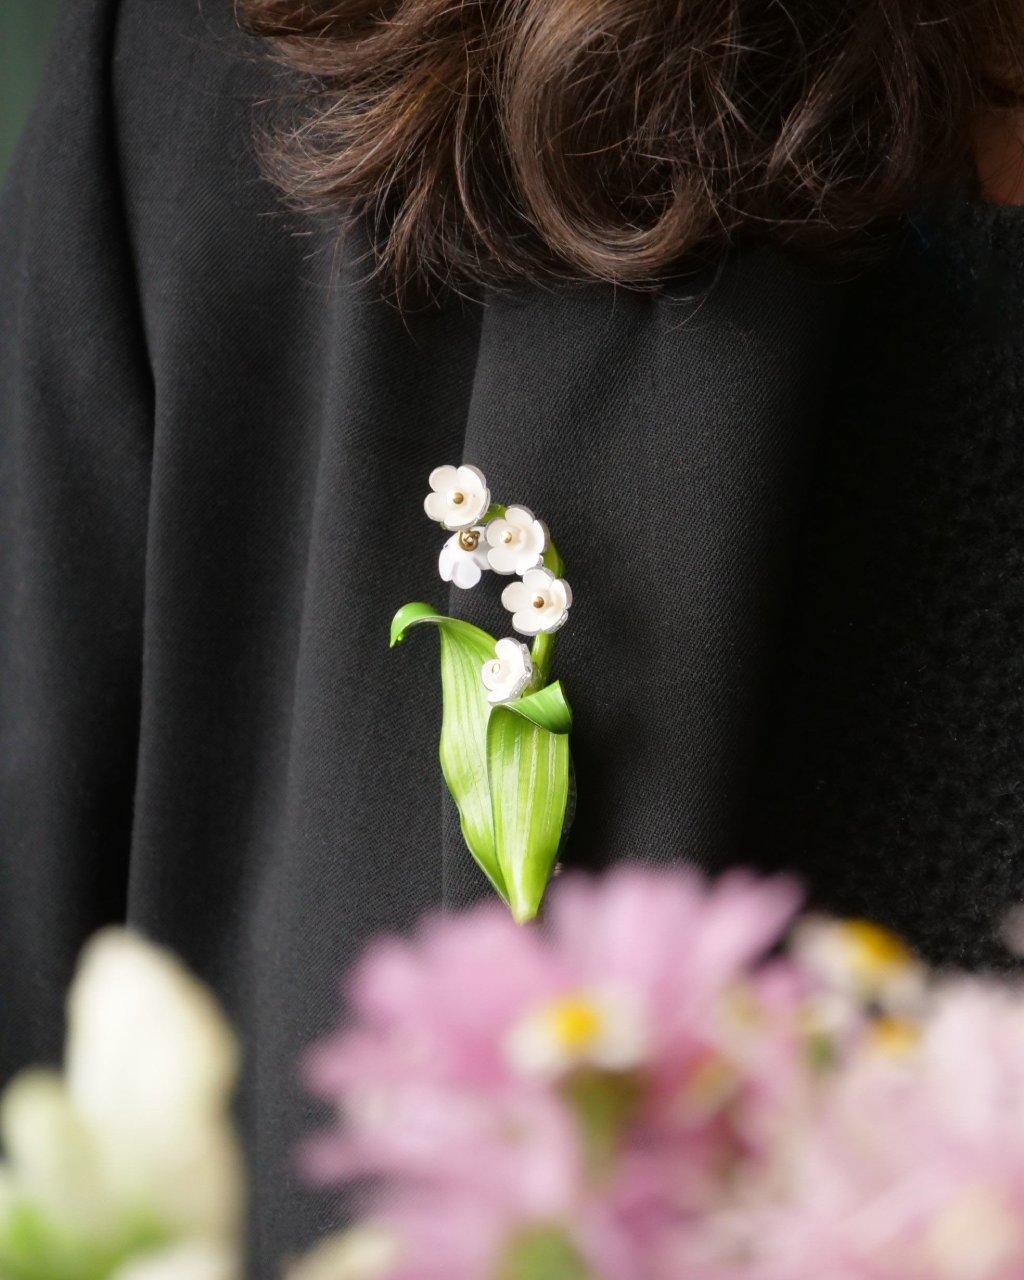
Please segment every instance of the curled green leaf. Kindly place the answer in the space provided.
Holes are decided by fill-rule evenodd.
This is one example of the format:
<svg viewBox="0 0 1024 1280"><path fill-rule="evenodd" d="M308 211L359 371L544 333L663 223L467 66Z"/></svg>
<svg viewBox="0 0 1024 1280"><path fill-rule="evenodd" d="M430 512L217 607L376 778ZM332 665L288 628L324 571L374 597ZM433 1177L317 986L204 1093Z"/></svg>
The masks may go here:
<svg viewBox="0 0 1024 1280"><path fill-rule="evenodd" d="M569 795L570 758L568 736L573 718L560 683L556 682L516 702L493 708L487 728L487 761L496 861L514 918L521 924L537 916L562 841Z"/></svg>
<svg viewBox="0 0 1024 1280"><path fill-rule="evenodd" d="M494 656L495 640L489 634L467 622L442 615L429 604L414 601L398 611L391 625L391 647L403 641L409 629L426 622L437 627L440 637L443 709L439 751L442 773L458 809L462 833L469 850L498 893L507 901L508 895L496 855L487 763L487 732L491 711L481 679L481 665Z"/></svg>

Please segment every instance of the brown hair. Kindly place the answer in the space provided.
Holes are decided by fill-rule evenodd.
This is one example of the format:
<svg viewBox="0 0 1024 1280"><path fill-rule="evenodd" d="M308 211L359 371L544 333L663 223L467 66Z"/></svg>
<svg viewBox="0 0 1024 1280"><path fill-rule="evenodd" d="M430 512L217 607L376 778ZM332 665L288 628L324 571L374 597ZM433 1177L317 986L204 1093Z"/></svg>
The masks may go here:
<svg viewBox="0 0 1024 1280"><path fill-rule="evenodd" d="M275 176L299 205L371 224L379 262L404 283L415 277L505 282L519 279L594 278L634 285L651 285L690 261L716 256L740 238L832 253L857 247L871 229L904 212L965 169L970 122L977 110L1004 104L1007 51L1023 47L1024 0L236 0L244 22L309 79L306 103L298 118L277 131L268 159Z"/></svg>

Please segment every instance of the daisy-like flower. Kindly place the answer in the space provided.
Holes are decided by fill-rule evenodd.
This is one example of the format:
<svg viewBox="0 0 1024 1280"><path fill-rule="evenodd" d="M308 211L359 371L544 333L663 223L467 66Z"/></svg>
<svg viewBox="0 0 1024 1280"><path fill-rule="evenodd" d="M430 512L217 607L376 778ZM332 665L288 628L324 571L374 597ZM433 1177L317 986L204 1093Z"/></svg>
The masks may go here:
<svg viewBox="0 0 1024 1280"><path fill-rule="evenodd" d="M521 575L540 565L548 540L547 530L543 523L535 518L528 508L514 505L508 507L504 517L498 517L487 526L488 558L491 568L498 573L508 575L513 573Z"/></svg>
<svg viewBox="0 0 1024 1280"><path fill-rule="evenodd" d="M890 1012L918 1012L925 997L926 973L924 966L895 934L873 923L859 920L839 920L810 916L800 922L793 935L793 948L799 962L841 998L877 1003Z"/></svg>
<svg viewBox="0 0 1024 1280"><path fill-rule="evenodd" d="M497 642L495 647L496 657L482 664L482 681L487 691L487 700L493 704L513 701L523 694L533 675L533 664L528 646L512 638L505 638Z"/></svg>
<svg viewBox="0 0 1024 1280"><path fill-rule="evenodd" d="M526 572L521 580L506 587L502 594L502 604L513 614L512 625L521 634L532 635L557 631L568 620L568 611L572 603L572 594L568 583L544 568L535 568Z"/></svg>
<svg viewBox="0 0 1024 1280"><path fill-rule="evenodd" d="M470 589L478 584L484 571L488 568L487 551L483 541L484 529L482 525L456 532L444 545L439 556L439 573L443 580L463 589Z"/></svg>
<svg viewBox="0 0 1024 1280"><path fill-rule="evenodd" d="M447 529L453 531L472 528L488 510L491 500L486 478L477 467L469 465L454 466L444 465L432 471L429 478L431 493L426 496L424 507L427 515Z"/></svg>
<svg viewBox="0 0 1024 1280"><path fill-rule="evenodd" d="M510 1061L517 1070L527 1075L559 1076L579 1067L593 1067L608 1071L625 1071L638 1066L644 1059L647 1043L640 1008L623 993L599 989L590 991L572 992L549 1001L531 1011L511 1032L506 1046Z"/></svg>

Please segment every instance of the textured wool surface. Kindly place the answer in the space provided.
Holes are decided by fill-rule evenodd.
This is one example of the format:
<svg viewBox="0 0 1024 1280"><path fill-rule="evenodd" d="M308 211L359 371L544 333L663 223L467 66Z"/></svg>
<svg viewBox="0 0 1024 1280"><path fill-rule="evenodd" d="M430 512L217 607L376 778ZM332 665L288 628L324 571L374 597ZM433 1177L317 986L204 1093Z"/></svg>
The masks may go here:
<svg viewBox="0 0 1024 1280"><path fill-rule="evenodd" d="M918 220L897 258L861 283L848 303L834 383L812 466L796 566L788 597L747 835L751 858L796 867L830 909L871 915L901 930L935 962L1001 966L1008 961L997 934L1007 910L1024 896L1024 215L962 200Z"/></svg>
<svg viewBox="0 0 1024 1280"><path fill-rule="evenodd" d="M436 766L439 696L435 643L419 635L389 654L387 624L398 605L424 597L498 631L507 629L496 582L462 594L436 578L440 536L421 512L429 470L462 459L482 466L501 500L526 502L553 527L576 595L557 659L576 713L577 817L565 861L591 867L630 857L698 862L710 871L746 860L801 869L821 901L895 922L936 957L987 959L996 917L1020 895L1023 461L1018 400L1021 272L1014 219L969 213L920 224L893 265L842 287L767 252L740 253L716 275L641 297L597 289L516 293L401 315L379 299L351 245L339 262L330 233L287 215L259 175L252 142L255 105L290 88L233 29L229 0L76 0L69 7L48 80L0 209L0 1070L58 1055L63 993L78 946L99 923L124 918L175 949L219 991L247 1040L241 1108L254 1180L250 1276L276 1276L280 1259L338 1218L338 1206L298 1185L294 1146L318 1115L297 1082L296 1055L337 1018L337 978L366 938L435 906L459 907L486 889L464 849Z"/></svg>

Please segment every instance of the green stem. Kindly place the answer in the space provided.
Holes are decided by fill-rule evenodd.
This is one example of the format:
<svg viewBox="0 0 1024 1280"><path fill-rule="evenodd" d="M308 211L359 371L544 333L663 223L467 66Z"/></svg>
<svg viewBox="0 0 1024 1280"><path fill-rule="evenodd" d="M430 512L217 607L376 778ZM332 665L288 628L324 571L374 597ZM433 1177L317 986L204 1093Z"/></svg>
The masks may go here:
<svg viewBox="0 0 1024 1280"><path fill-rule="evenodd" d="M543 633L536 636L533 642L531 653L534 669L534 677L531 683L531 692L544 687L549 683L553 666L556 638L555 634ZM554 543L550 541L543 558L543 564L558 578L564 576L564 562L560 553ZM493 503L483 517L482 523L486 524L497 518L504 516L507 509L505 504Z"/></svg>
<svg viewBox="0 0 1024 1280"><path fill-rule="evenodd" d="M534 686L539 689L546 686L551 678L557 637L557 633L542 633L535 636L531 654L534 666ZM548 547L544 554L543 564L557 577L562 577L564 573L564 564L561 555L553 542L549 542Z"/></svg>
<svg viewBox="0 0 1024 1280"><path fill-rule="evenodd" d="M534 670L532 687L536 689L543 688L549 683L553 662L556 640L556 635L547 633L541 633L536 636L533 642L531 654Z"/></svg>

